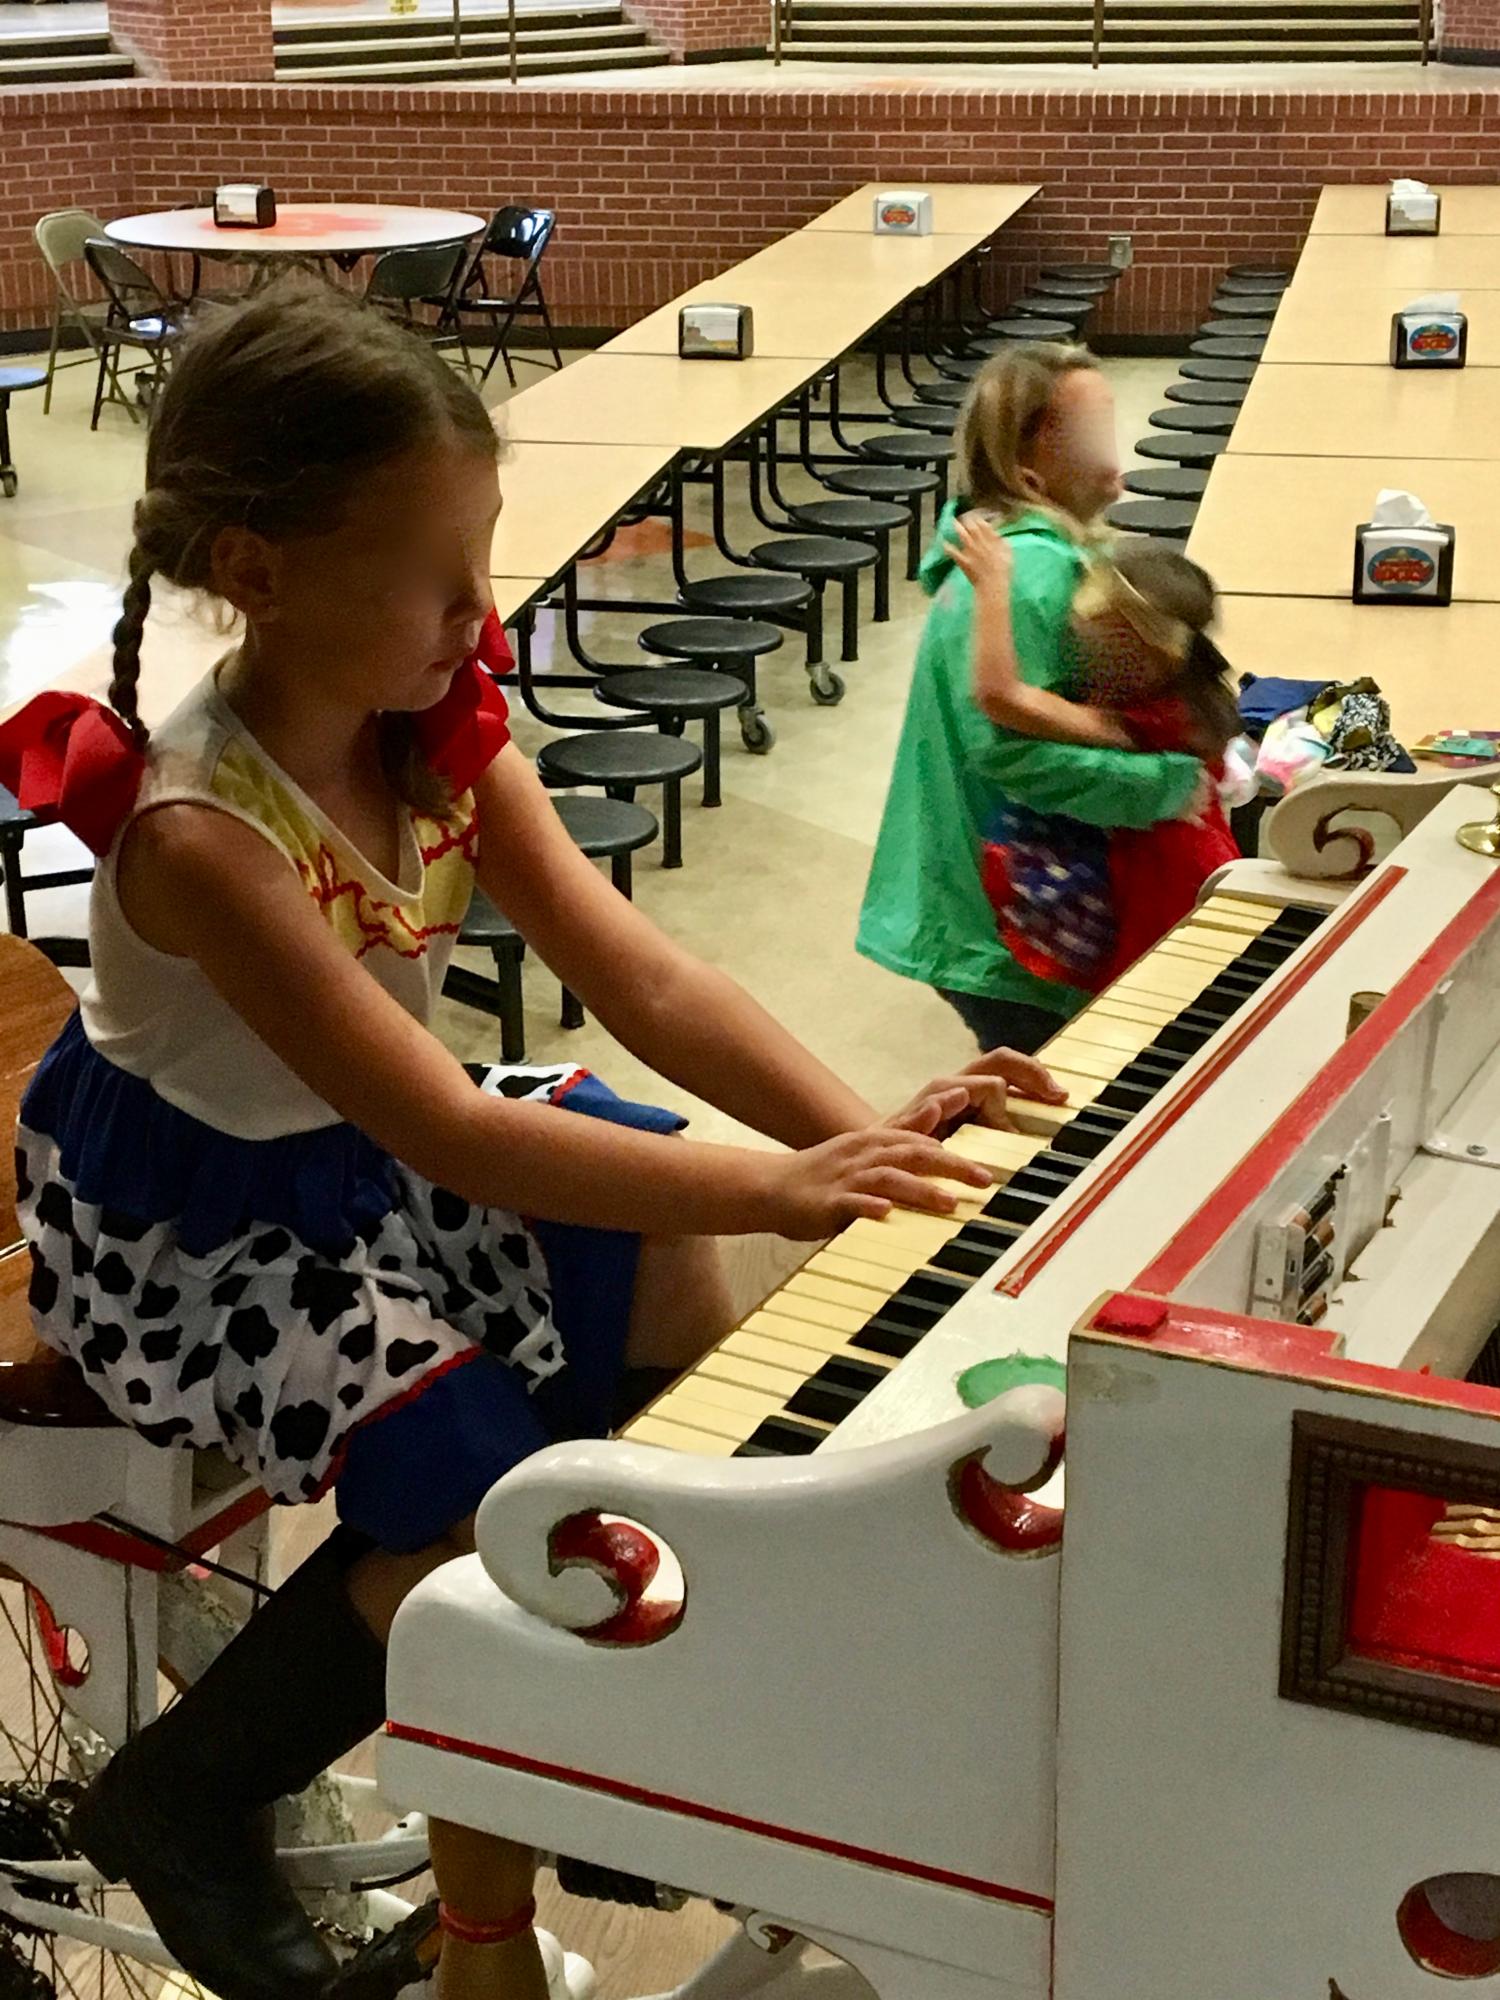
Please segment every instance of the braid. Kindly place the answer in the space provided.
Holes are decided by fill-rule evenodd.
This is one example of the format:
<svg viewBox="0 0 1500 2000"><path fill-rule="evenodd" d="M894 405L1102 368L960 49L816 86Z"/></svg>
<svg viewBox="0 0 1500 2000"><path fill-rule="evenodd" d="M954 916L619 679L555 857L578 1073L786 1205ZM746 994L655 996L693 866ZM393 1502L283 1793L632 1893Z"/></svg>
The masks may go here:
<svg viewBox="0 0 1500 2000"><path fill-rule="evenodd" d="M132 548L129 564L129 581L123 597L122 614L113 631L113 674L109 690L110 705L127 725L137 749L144 750L149 736L138 712L138 689L143 631L152 600L151 577L155 566L138 541Z"/></svg>

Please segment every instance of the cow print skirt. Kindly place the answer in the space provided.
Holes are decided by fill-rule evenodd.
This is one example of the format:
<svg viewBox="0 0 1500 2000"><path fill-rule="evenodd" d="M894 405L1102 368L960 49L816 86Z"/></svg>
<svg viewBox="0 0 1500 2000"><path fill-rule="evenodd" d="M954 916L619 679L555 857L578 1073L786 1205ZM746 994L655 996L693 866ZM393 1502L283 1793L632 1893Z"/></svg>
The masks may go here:
<svg viewBox="0 0 1500 2000"><path fill-rule="evenodd" d="M29 1092L17 1138L18 1208L32 1254L31 1306L40 1337L75 1360L112 1414L158 1445L220 1446L280 1501L316 1499L336 1478L354 1434L481 1354L504 1363L527 1401L569 1369L569 1343L553 1312L552 1242L572 1237L575 1249L608 1233L526 1225L516 1214L473 1205L414 1174L342 1127L265 1143L215 1132L165 1104L133 1077L112 1097L117 1070L90 1108L155 1125L154 1145L143 1148L139 1129L112 1138L92 1127L82 1143L66 1129L81 1091L65 1088L104 1062L84 1041L76 1022ZM476 1070L479 1087L667 1131L682 1121L653 1107L627 1105L577 1068ZM533 1421L518 1440L512 1459L539 1443Z"/></svg>

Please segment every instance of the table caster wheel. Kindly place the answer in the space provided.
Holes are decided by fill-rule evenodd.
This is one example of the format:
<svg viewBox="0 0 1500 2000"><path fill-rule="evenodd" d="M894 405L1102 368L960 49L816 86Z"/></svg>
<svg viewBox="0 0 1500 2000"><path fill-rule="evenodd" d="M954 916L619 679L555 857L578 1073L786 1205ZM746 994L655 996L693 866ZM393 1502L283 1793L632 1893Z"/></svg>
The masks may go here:
<svg viewBox="0 0 1500 2000"><path fill-rule="evenodd" d="M763 712L757 709L741 709L740 714L740 730L742 743L747 752L757 755L767 754L775 745L776 737L773 727Z"/></svg>
<svg viewBox="0 0 1500 2000"><path fill-rule="evenodd" d="M837 705L844 697L847 688L844 679L833 669L825 665L821 665L809 671L810 692L815 703L824 706Z"/></svg>
<svg viewBox="0 0 1500 2000"><path fill-rule="evenodd" d="M15 470L11 468L5 468L0 474L0 489L6 498L15 498L18 488L18 476Z"/></svg>

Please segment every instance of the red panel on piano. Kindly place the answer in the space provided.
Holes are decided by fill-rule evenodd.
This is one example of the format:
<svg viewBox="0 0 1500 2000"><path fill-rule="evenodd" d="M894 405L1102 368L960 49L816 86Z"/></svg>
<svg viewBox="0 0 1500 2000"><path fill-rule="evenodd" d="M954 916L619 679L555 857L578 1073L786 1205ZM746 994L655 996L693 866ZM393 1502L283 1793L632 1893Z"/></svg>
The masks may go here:
<svg viewBox="0 0 1500 2000"><path fill-rule="evenodd" d="M1347 1645L1358 1656L1411 1670L1500 1687L1500 1560L1434 1539L1431 1530L1447 1511L1441 1496L1373 1486L1363 1489L1355 1526L1349 1583Z"/></svg>

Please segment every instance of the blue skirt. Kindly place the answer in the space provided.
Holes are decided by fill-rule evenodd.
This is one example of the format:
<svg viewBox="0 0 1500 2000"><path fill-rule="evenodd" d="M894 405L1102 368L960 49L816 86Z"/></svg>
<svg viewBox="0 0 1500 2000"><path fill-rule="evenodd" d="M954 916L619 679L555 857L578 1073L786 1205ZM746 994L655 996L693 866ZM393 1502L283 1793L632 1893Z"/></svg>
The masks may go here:
<svg viewBox="0 0 1500 2000"><path fill-rule="evenodd" d="M111 1412L160 1445L220 1446L282 1502L317 1498L333 1485L341 1517L388 1550L419 1550L466 1517L509 1466L559 1437L604 1434L622 1367L639 1249L636 1236L541 1222L469 1203L413 1173L347 1124L260 1142L231 1137L175 1108L92 1049L76 1015L40 1066L23 1103L18 1141L18 1207L33 1256L31 1303L41 1337L76 1360ZM583 1070L563 1067L474 1070L478 1088L664 1133L682 1128L676 1114L622 1100Z"/></svg>

